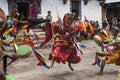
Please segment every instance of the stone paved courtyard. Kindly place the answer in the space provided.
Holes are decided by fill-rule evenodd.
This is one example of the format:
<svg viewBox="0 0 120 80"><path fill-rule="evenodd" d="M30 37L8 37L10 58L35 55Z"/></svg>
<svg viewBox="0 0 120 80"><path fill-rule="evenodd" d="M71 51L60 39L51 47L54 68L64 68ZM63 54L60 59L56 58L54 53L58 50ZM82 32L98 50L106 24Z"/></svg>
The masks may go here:
<svg viewBox="0 0 120 80"><path fill-rule="evenodd" d="M99 71L99 67L96 65L97 66L90 65L93 63L95 54L95 51L99 49L99 48L95 43L93 40L88 40L86 41L82 41L82 43L83 43L90 49L82 49L84 53L84 55L80 55L82 60L81 61L81 62L77 64L73 64L74 71L71 71L68 66L67 64L61 64L55 63L53 68L49 69L44 68L46 67L41 66L37 66L38 61L37 60L34 56L33 53L30 57L23 59L19 59L11 65L8 68L8 74L9 74L13 75L16 79L17 80L120 80L120 78L118 78L118 75L120 76L120 72L119 75L118 72L119 67L114 65L115 64L112 64L106 65L104 72L104 75L95 75L96 72ZM38 49L40 52L44 54L47 60L47 64L50 65L51 61L48 60L49 52L50 52L50 48L43 48L45 49L41 48L43 49Z"/></svg>

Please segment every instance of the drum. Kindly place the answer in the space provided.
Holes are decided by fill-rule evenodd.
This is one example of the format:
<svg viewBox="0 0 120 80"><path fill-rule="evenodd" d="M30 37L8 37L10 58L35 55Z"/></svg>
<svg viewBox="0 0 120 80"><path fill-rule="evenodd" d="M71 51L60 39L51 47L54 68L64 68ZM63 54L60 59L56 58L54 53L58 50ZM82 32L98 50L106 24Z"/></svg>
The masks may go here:
<svg viewBox="0 0 120 80"><path fill-rule="evenodd" d="M99 35L95 35L93 38L93 39L96 43L98 46L102 46L103 41L102 40L100 36Z"/></svg>
<svg viewBox="0 0 120 80"><path fill-rule="evenodd" d="M6 80L16 80L13 76L7 75L6 76Z"/></svg>
<svg viewBox="0 0 120 80"><path fill-rule="evenodd" d="M0 33L5 27L7 22L6 21L6 15L4 11L0 8Z"/></svg>
<svg viewBox="0 0 120 80"><path fill-rule="evenodd" d="M10 37L12 36L9 37L5 39L7 40L5 40L7 44L10 44L14 39L14 37Z"/></svg>
<svg viewBox="0 0 120 80"><path fill-rule="evenodd" d="M19 56L19 57L24 58L29 57L31 55L32 51L33 50L29 47L31 46L25 45L20 45L17 50L17 52Z"/></svg>

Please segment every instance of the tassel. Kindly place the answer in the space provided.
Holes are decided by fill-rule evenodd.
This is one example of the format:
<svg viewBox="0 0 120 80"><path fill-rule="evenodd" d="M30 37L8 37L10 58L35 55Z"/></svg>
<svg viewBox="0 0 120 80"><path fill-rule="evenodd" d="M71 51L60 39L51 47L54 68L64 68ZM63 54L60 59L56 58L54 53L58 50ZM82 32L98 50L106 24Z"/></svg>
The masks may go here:
<svg viewBox="0 0 120 80"><path fill-rule="evenodd" d="M79 45L75 43L74 43L76 48L80 51L81 54L83 54L82 50L80 50Z"/></svg>
<svg viewBox="0 0 120 80"><path fill-rule="evenodd" d="M36 33L34 33L35 38L38 42L39 37Z"/></svg>
<svg viewBox="0 0 120 80"><path fill-rule="evenodd" d="M34 49L33 50L35 55L38 60L39 61L38 66L42 66L42 65L47 68L50 69L50 67L46 64L45 59L45 57L37 51Z"/></svg>
<svg viewBox="0 0 120 80"><path fill-rule="evenodd" d="M14 43L15 51L19 50L18 49L18 47L16 43L15 44L15 40Z"/></svg>

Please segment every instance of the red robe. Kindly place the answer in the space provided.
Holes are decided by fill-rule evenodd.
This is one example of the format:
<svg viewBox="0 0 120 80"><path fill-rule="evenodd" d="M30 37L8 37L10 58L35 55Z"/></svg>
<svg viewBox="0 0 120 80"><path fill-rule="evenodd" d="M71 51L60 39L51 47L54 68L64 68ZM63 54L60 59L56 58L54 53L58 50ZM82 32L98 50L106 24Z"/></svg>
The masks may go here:
<svg viewBox="0 0 120 80"><path fill-rule="evenodd" d="M61 27L55 23L52 24L52 25L49 23L47 23L46 28L46 36L44 37L46 37L45 41L39 46L43 46L44 45L52 39L52 36L56 34L57 33L59 34L61 42L60 41L56 42L55 43L53 46L52 51L51 51L49 56L49 60L50 60L54 59L52 58L55 57L55 61L59 63L61 63L59 62L65 63L66 61L70 63L76 63L80 62L81 58L80 60L80 56L77 55L77 51L75 46L74 45L74 38L76 34L76 32L81 32L81 27L82 29L81 25L70 26L65 24L64 22L63 25Z"/></svg>
<svg viewBox="0 0 120 80"><path fill-rule="evenodd" d="M69 36L60 36L61 40L62 41L56 41L54 45L53 46L52 52L51 50L49 57L49 61L50 60L54 59L52 58L55 57L55 61L59 63L61 62L65 64L66 61L70 63L76 63L80 62L81 58L80 60L80 56L77 55L77 51L74 45L73 44L72 40L71 42L72 38Z"/></svg>

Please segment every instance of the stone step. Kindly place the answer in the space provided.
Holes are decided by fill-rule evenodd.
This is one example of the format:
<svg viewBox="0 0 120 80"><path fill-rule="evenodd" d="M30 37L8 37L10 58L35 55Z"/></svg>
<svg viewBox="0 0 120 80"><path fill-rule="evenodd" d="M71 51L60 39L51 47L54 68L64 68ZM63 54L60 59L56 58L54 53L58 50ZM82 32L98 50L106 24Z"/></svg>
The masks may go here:
<svg viewBox="0 0 120 80"><path fill-rule="evenodd" d="M37 31L39 32L33 31L35 33L39 35L45 35L45 32L43 31ZM20 36L24 34L22 33L21 31L18 35Z"/></svg>
<svg viewBox="0 0 120 80"><path fill-rule="evenodd" d="M38 32L43 31L43 29L32 29L33 32Z"/></svg>
<svg viewBox="0 0 120 80"><path fill-rule="evenodd" d="M44 38L45 38L45 32L41 30L43 29L32 29L34 33L35 32L39 37ZM19 36L18 40L21 40L22 39L24 34L21 32L17 35Z"/></svg>
<svg viewBox="0 0 120 80"><path fill-rule="evenodd" d="M37 35L41 38L45 38L45 34L39 34ZM18 35L18 40L21 40L23 37L23 35Z"/></svg>

